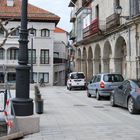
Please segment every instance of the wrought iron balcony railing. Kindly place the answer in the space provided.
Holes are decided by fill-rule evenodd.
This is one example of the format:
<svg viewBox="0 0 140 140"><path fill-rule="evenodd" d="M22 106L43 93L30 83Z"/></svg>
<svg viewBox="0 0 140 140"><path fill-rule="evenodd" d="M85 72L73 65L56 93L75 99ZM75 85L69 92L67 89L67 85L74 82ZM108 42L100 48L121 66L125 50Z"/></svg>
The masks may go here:
<svg viewBox="0 0 140 140"><path fill-rule="evenodd" d="M92 21L92 22L89 26L84 29L83 30L83 38L85 38L93 35L97 33L98 33L99 29L99 21L97 17L96 19Z"/></svg>
<svg viewBox="0 0 140 140"><path fill-rule="evenodd" d="M66 59L62 58L54 58L53 61L54 64L65 63L66 63Z"/></svg>
<svg viewBox="0 0 140 140"><path fill-rule="evenodd" d="M120 25L120 19L119 15L118 15L115 13L113 13L113 14L106 18L106 31L113 29Z"/></svg>

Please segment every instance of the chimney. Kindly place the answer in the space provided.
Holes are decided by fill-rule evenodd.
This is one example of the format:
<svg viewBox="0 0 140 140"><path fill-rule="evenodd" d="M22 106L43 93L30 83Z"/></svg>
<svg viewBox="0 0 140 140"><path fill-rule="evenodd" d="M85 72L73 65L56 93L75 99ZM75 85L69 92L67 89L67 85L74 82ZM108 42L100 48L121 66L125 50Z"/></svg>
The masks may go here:
<svg viewBox="0 0 140 140"><path fill-rule="evenodd" d="M7 6L14 6L14 0L7 0Z"/></svg>

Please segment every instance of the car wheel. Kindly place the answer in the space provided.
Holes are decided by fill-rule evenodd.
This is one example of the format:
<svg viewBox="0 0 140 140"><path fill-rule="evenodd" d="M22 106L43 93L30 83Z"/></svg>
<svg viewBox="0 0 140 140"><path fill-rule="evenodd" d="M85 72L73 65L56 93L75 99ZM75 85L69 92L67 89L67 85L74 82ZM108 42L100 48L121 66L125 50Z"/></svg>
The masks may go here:
<svg viewBox="0 0 140 140"><path fill-rule="evenodd" d="M134 103L134 101L132 97L129 97L128 102L128 111L132 114L136 113L136 109Z"/></svg>
<svg viewBox="0 0 140 140"><path fill-rule="evenodd" d="M115 100L113 94L111 94L110 97L110 103L112 107L117 106L115 104Z"/></svg>
<svg viewBox="0 0 140 140"><path fill-rule="evenodd" d="M98 90L96 94L96 99L99 100L101 99L101 95L100 97Z"/></svg>
<svg viewBox="0 0 140 140"><path fill-rule="evenodd" d="M91 95L88 91L87 89L87 97L91 97Z"/></svg>

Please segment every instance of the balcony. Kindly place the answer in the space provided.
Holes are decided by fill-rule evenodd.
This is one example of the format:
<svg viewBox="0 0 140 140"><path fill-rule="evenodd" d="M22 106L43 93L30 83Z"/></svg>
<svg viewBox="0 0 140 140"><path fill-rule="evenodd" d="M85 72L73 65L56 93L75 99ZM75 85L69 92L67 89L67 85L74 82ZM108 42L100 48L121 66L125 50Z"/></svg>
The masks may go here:
<svg viewBox="0 0 140 140"><path fill-rule="evenodd" d="M60 58L54 58L53 61L54 64L66 63L66 59Z"/></svg>
<svg viewBox="0 0 140 140"><path fill-rule="evenodd" d="M74 8L71 12L70 17L70 22L74 22L76 20L76 16Z"/></svg>
<svg viewBox="0 0 140 140"><path fill-rule="evenodd" d="M111 30L115 28L120 25L120 20L119 15L118 15L115 13L106 18L106 31Z"/></svg>
<svg viewBox="0 0 140 140"><path fill-rule="evenodd" d="M86 38L94 35L98 33L99 31L99 22L97 17L96 19L92 21L92 22L89 26L84 29L83 30L83 38Z"/></svg>

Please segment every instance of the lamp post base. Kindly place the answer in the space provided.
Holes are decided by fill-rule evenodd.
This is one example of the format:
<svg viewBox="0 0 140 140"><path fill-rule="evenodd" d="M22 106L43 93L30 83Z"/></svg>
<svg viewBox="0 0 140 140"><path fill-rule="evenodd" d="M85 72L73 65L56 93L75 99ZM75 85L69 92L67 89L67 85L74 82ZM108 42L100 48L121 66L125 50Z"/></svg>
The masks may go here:
<svg viewBox="0 0 140 140"><path fill-rule="evenodd" d="M15 98L13 99L12 100L14 111L16 116L28 116L33 115L33 100L31 99L26 100L28 99L21 99L23 100L16 98ZM13 112L12 113L13 115Z"/></svg>

